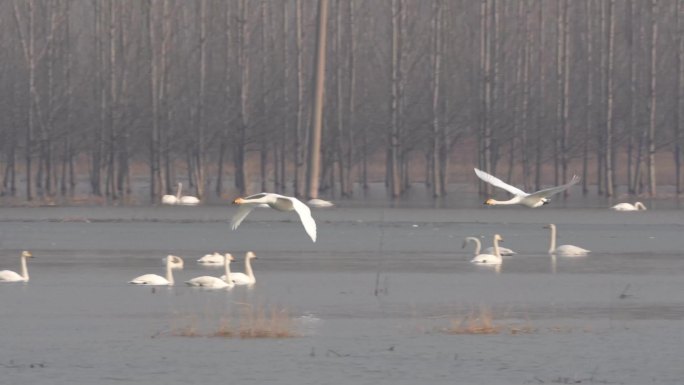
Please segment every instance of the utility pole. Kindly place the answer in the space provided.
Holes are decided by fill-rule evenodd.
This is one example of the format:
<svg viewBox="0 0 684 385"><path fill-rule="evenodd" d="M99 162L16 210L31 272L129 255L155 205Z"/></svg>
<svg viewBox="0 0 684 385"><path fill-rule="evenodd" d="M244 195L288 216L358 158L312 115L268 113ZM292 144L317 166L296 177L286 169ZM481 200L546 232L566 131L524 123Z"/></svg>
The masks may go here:
<svg viewBox="0 0 684 385"><path fill-rule="evenodd" d="M323 119L324 87L326 59L327 25L329 0L319 0L318 9L318 21L316 38L313 107L311 117L311 130L308 151L308 165L306 175L306 190L308 198L317 198L319 185L321 136Z"/></svg>

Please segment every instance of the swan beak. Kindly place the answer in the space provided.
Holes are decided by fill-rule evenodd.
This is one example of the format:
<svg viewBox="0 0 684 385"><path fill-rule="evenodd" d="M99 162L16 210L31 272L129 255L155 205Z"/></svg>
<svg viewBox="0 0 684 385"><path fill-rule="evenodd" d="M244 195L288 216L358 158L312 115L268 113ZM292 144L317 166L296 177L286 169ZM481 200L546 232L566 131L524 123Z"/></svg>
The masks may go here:
<svg viewBox="0 0 684 385"><path fill-rule="evenodd" d="M240 197L236 198L233 202L233 204L239 205L244 203L244 199Z"/></svg>
<svg viewBox="0 0 684 385"><path fill-rule="evenodd" d="M493 205L493 199L488 199L483 203L486 205Z"/></svg>

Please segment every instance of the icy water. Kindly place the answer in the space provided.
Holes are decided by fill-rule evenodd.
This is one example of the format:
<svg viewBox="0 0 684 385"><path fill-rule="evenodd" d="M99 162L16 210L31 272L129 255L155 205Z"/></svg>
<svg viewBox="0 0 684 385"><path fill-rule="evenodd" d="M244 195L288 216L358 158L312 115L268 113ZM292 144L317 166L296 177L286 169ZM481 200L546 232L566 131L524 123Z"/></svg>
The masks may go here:
<svg viewBox="0 0 684 385"><path fill-rule="evenodd" d="M294 215L258 209L234 232L227 223L235 208L226 206L87 208L0 208L0 269L19 270L18 252L26 248L36 257L29 261L30 283L0 285L0 384L188 384L192 383L289 384L680 384L684 382L684 211L671 206L637 213L614 213L602 207L580 208L573 204L535 209L473 206L469 209L365 208L358 204L346 207L314 210L320 240L312 244ZM243 257L246 250L255 250L257 285L213 292L184 287L183 281L199 275L221 275L221 270L198 266L194 260L211 251L231 252L237 258L232 270L243 271ZM220 330L237 330L247 309L276 310L289 322L289 338L247 338L215 336ZM479 236L488 247L495 232L503 235L504 245L520 253L505 259L501 269L471 264L472 248L461 249L464 236ZM185 257L185 270L175 271L176 286L151 288L128 285L126 281L145 273L164 274L161 258L170 253ZM557 223L560 244L572 244L593 250L588 258L548 257L549 231L543 225ZM477 326L491 318L491 334L477 334Z"/></svg>

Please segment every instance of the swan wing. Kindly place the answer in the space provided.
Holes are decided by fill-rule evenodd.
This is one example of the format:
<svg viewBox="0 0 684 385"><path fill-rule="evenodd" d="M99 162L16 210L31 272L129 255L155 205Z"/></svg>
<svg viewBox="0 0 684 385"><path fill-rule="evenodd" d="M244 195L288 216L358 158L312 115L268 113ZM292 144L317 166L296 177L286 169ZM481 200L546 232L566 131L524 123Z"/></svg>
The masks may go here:
<svg viewBox="0 0 684 385"><path fill-rule="evenodd" d="M231 226L232 230L234 230L238 228L241 223L248 215L252 210L253 206L245 204L240 206L236 214L232 217L231 222Z"/></svg>
<svg viewBox="0 0 684 385"><path fill-rule="evenodd" d="M504 182L498 178L492 175L478 169L474 168L476 175L482 180L494 186L505 190L517 196L525 196L529 195L529 194L515 187Z"/></svg>
<svg viewBox="0 0 684 385"><path fill-rule="evenodd" d="M165 285L169 284L169 281L162 277L158 275L154 274L146 274L135 278L129 282L130 284L147 285Z"/></svg>
<svg viewBox="0 0 684 385"><path fill-rule="evenodd" d="M4 271L0 271L0 281L13 282L19 281L23 281L24 279L22 276L17 273L13 271L7 270L2 270Z"/></svg>
<svg viewBox="0 0 684 385"><path fill-rule="evenodd" d="M291 198L294 210L297 212L304 227L307 233L311 238L313 242L316 242L317 234L317 229L315 221L311 215L311 211L309 207L297 199L295 198Z"/></svg>
<svg viewBox="0 0 684 385"><path fill-rule="evenodd" d="M547 198L560 192L566 190L579 182L581 178L574 174L570 182L566 184L541 190L529 195L530 198Z"/></svg>
<svg viewBox="0 0 684 385"><path fill-rule="evenodd" d="M231 273L231 281L235 283L233 284L240 285L246 285L255 283L249 276L243 273L237 273ZM225 280L224 276L221 277Z"/></svg>

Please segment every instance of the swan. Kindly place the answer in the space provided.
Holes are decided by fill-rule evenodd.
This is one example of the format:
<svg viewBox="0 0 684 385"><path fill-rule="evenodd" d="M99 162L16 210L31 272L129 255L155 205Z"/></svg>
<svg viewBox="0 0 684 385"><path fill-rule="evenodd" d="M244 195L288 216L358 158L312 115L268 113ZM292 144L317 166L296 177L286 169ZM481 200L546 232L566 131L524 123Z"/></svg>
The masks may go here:
<svg viewBox="0 0 684 385"><path fill-rule="evenodd" d="M0 282L29 282L29 276L27 268L27 263L26 259L33 257L31 253L27 251L22 251L20 258L21 262L21 274L17 274L16 272L8 270L4 270L0 271Z"/></svg>
<svg viewBox="0 0 684 385"><path fill-rule="evenodd" d="M213 265L224 264L225 258L224 256L216 252L212 253L214 254L207 254L197 260L198 264Z"/></svg>
<svg viewBox="0 0 684 385"><path fill-rule="evenodd" d="M165 285L172 286L174 282L172 271L174 269L181 269L183 265L183 261L180 257L169 255L166 259L166 277L162 277L158 275L154 274L146 274L135 278L129 282L130 284L143 285L149 285L154 286Z"/></svg>
<svg viewBox="0 0 684 385"><path fill-rule="evenodd" d="M179 188L178 193L179 199L178 204L191 206L198 205L201 201L197 198L198 197L186 195L188 196L181 196L181 191L182 185L183 184L179 183Z"/></svg>
<svg viewBox="0 0 684 385"><path fill-rule="evenodd" d="M307 201L307 205L311 207L318 208L324 208L333 207L334 205L335 204L329 201L317 198L314 198Z"/></svg>
<svg viewBox="0 0 684 385"><path fill-rule="evenodd" d="M177 205L180 201L181 187L181 183L178 183L177 191L176 195L163 195L161 200L162 204L173 205Z"/></svg>
<svg viewBox="0 0 684 385"><path fill-rule="evenodd" d="M209 276L200 276L187 281L185 283L190 286L205 288L210 289L216 289L231 288L235 285L232 281L232 279L225 280L217 277ZM230 264L234 259L231 254L226 254L224 258L225 276L231 279Z"/></svg>
<svg viewBox="0 0 684 385"><path fill-rule="evenodd" d="M251 264L251 259L257 259L256 255L251 251L248 251L245 256L245 270L246 274L238 272L239 273L231 273L231 280L237 285L250 285L255 283L256 281ZM220 278L226 280L225 275Z"/></svg>
<svg viewBox="0 0 684 385"><path fill-rule="evenodd" d="M535 208L549 203L549 197L567 189L573 185L578 183L580 179L577 175L573 175L571 181L564 185L544 189L530 194L510 185L487 173L476 168L474 168L475 173L481 180L507 191L515 196L507 201L498 201L490 198L485 201L485 205L507 205L520 204L531 208Z"/></svg>
<svg viewBox="0 0 684 385"><path fill-rule="evenodd" d="M498 244L499 241L503 241L502 237L498 234L495 234L493 240L494 254L480 254L475 256L471 261L473 263L483 264L490 265L500 265L502 262L500 251Z"/></svg>
<svg viewBox="0 0 684 385"><path fill-rule="evenodd" d="M556 228L555 224L550 224L544 228L550 228L551 233L550 246L548 253L553 255L554 254L565 256L585 256L591 251L572 245L563 245L556 247Z"/></svg>
<svg viewBox="0 0 684 385"><path fill-rule="evenodd" d="M240 224L255 206L266 204L270 207L279 211L296 211L307 233L314 243L316 241L317 231L315 222L311 215L311 212L309 207L296 198L272 193L263 193L263 192L243 198L239 197L234 200L232 204L240 205L238 211L233 217L231 221L231 226L233 230L237 229Z"/></svg>
<svg viewBox="0 0 684 385"><path fill-rule="evenodd" d="M461 248L465 248L470 241L475 243L476 247L474 254L477 255L480 253L481 247L481 243L479 239L475 237L466 237ZM510 256L518 253L508 248L503 247L499 247L499 251L501 256ZM489 247L483 250L487 254L493 254L494 250L493 247Z"/></svg>
<svg viewBox="0 0 684 385"><path fill-rule="evenodd" d="M646 206L643 203L639 202L635 202L634 204L626 203L620 203L613 206L609 209L616 211L634 211L647 210Z"/></svg>

